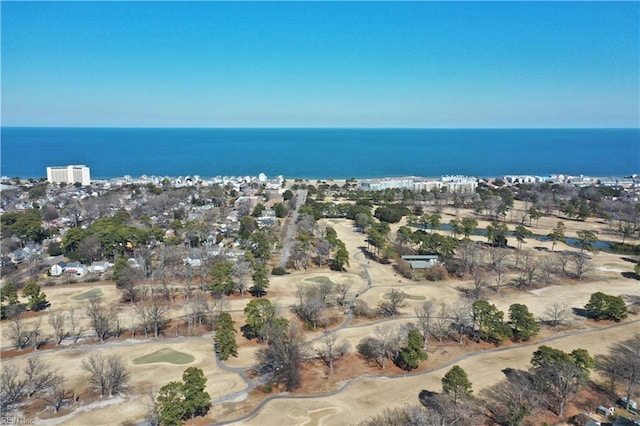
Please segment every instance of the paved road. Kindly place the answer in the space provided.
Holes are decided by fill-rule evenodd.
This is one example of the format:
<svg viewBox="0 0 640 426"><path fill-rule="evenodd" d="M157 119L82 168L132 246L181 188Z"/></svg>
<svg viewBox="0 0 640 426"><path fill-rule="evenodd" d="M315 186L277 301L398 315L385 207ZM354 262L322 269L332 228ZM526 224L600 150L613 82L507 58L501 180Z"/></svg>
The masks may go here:
<svg viewBox="0 0 640 426"><path fill-rule="evenodd" d="M287 262L289 258L291 245L295 237L296 233L297 224L299 208L305 204L307 195L307 190L298 190L296 197L296 205L294 210L290 219L289 225L280 258L279 266L286 269Z"/></svg>

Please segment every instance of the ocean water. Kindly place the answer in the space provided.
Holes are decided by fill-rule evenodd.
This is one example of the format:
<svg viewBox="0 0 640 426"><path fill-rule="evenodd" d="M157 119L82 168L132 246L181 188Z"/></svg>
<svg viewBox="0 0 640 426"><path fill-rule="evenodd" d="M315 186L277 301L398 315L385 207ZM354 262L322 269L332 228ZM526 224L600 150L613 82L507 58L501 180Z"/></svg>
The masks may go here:
<svg viewBox="0 0 640 426"><path fill-rule="evenodd" d="M269 176L282 175L288 178L362 178L409 175L430 176L457 174L480 176L499 176L507 174L530 174L544 176L555 173L597 176L622 176L640 172L640 129L471 129L457 130L435 129L227 129L103 128L30 128L2 127L0 135L0 174L4 176L45 177L47 167L81 163L90 167L92 179L103 179L126 175L135 177L143 175L170 176L198 175L202 177L265 174Z"/></svg>

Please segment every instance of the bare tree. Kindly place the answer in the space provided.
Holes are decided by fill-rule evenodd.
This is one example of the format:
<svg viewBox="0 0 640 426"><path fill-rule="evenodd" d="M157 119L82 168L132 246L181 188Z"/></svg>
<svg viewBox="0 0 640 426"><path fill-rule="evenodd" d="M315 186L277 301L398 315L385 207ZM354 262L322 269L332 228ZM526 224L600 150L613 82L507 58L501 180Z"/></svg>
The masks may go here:
<svg viewBox="0 0 640 426"><path fill-rule="evenodd" d="M453 324L458 331L459 337L459 343L462 344L463 342L463 336L465 332L472 324L472 309L470 303L465 301L461 301L453 304L450 309L450 313Z"/></svg>
<svg viewBox="0 0 640 426"><path fill-rule="evenodd" d="M56 341L56 345L59 345L63 340L69 336L69 331L65 329L65 325L66 317L63 311L53 311L49 313L48 322L54 331Z"/></svg>
<svg viewBox="0 0 640 426"><path fill-rule="evenodd" d="M111 331L112 326L111 322L112 318L110 314L104 306L102 297L91 297L86 306L86 314L97 337L102 341L104 341Z"/></svg>
<svg viewBox="0 0 640 426"><path fill-rule="evenodd" d="M36 320L31 323L31 328L29 332L29 339L33 346L35 352L47 341L47 337L43 336L41 327L42 321L42 317L38 317Z"/></svg>
<svg viewBox="0 0 640 426"><path fill-rule="evenodd" d="M556 302L549 306L548 306L544 313L546 320L550 322L552 326L556 326L560 324L568 317L569 313L569 308L567 304L562 302Z"/></svg>
<svg viewBox="0 0 640 426"><path fill-rule="evenodd" d="M518 284L523 286L530 287L537 276L539 269L539 264L535 259L531 250L524 250L522 255L523 263L520 275L518 279Z"/></svg>
<svg viewBox="0 0 640 426"><path fill-rule="evenodd" d="M346 340L338 344L337 335L335 332L326 332L322 340L323 344L323 347L315 351L323 360L329 368L329 374L332 374L333 370L334 362L336 358L343 355L348 351L349 344Z"/></svg>
<svg viewBox="0 0 640 426"><path fill-rule="evenodd" d="M72 307L67 311L70 325L69 335L73 338L73 344L75 345L82 334L84 329L80 321L79 315L75 309Z"/></svg>
<svg viewBox="0 0 640 426"><path fill-rule="evenodd" d="M246 290L248 281L247 277L251 270L251 265L247 262L243 260L233 263L232 270L232 275L237 288L242 296Z"/></svg>
<svg viewBox="0 0 640 426"><path fill-rule="evenodd" d="M558 270L558 266L557 262L555 258L550 256L544 256L539 263L539 277L542 282L546 284L550 282L553 276L556 272Z"/></svg>
<svg viewBox="0 0 640 426"><path fill-rule="evenodd" d="M30 341L30 333L27 329L27 326L22 319L20 313L17 313L13 318L11 322L8 327L7 332L8 336L12 343L16 348L20 350L26 348Z"/></svg>
<svg viewBox="0 0 640 426"><path fill-rule="evenodd" d="M82 361L82 368L89 373L89 381L99 390L102 397L108 391L110 396L119 391L125 386L129 378L129 374L120 358L113 356L105 357L99 352L94 352Z"/></svg>
<svg viewBox="0 0 640 426"><path fill-rule="evenodd" d="M607 362L607 364L615 366L616 373L618 377L623 383L625 387L625 394L627 402L630 401L632 396L637 388L640 387L640 333L637 333L629 339L615 344L610 349L609 354L603 357Z"/></svg>
<svg viewBox="0 0 640 426"><path fill-rule="evenodd" d="M0 413L4 416L12 412L14 408L24 396L25 393L26 381L19 378L19 370L14 365L10 364L2 367L2 370L0 374L0 401L3 401L0 405Z"/></svg>
<svg viewBox="0 0 640 426"><path fill-rule="evenodd" d="M496 247L492 247L487 251L489 252L490 264L491 269L495 272L495 290L498 294L504 283L505 276L508 269L508 261L509 253L507 249Z"/></svg>
<svg viewBox="0 0 640 426"><path fill-rule="evenodd" d="M416 308L415 313L418 320L417 321L416 326L420 331L424 338L424 343L422 349L426 351L428 347L428 337L432 331L432 318L435 313L436 307L434 303L430 301L425 301L420 309Z"/></svg>
<svg viewBox="0 0 640 426"><path fill-rule="evenodd" d="M269 372L273 377L276 382L285 384L286 389L291 390L297 388L300 384L300 368L303 355L303 338L301 329L295 325L290 325L284 329L278 327L274 327L269 334L268 344L266 348L262 349L257 353L263 370Z"/></svg>
<svg viewBox="0 0 640 426"><path fill-rule="evenodd" d="M47 391L43 396L43 399L53 408L56 413L64 406L70 404L73 400L73 392L65 386L65 379L60 375L55 375Z"/></svg>
<svg viewBox="0 0 640 426"><path fill-rule="evenodd" d="M480 260L481 253L479 247L474 243L470 241L464 241L456 248L456 254L460 260L463 274L465 276L474 271L476 267Z"/></svg>
<svg viewBox="0 0 640 426"><path fill-rule="evenodd" d="M442 303L434 319L435 320L432 327L432 335L437 339L441 345L444 337L448 336L449 332L450 318L449 309L446 304Z"/></svg>
<svg viewBox="0 0 640 426"><path fill-rule="evenodd" d="M52 366L43 361L38 357L32 357L27 360L27 364L24 371L26 378L26 393L29 398L33 397L35 394L47 391L52 384L56 374L52 370Z"/></svg>
<svg viewBox="0 0 640 426"><path fill-rule="evenodd" d="M581 280L584 275L585 274L593 269L594 267L592 263L587 255L583 253L574 253L571 259L575 267L575 273L577 279Z"/></svg>
<svg viewBox="0 0 640 426"><path fill-rule="evenodd" d="M473 271L473 287L467 291L467 296L472 300L477 300L481 298L489 284L484 271L478 268Z"/></svg>
<svg viewBox="0 0 640 426"><path fill-rule="evenodd" d="M152 328L154 333L154 337L158 337L160 332L167 322L166 315L169 309L167 305L161 303L155 298L151 303L147 305L147 317Z"/></svg>
<svg viewBox="0 0 640 426"><path fill-rule="evenodd" d="M337 303L340 305L344 305L347 301L348 298L351 285L346 283L338 283L335 287Z"/></svg>
<svg viewBox="0 0 640 426"><path fill-rule="evenodd" d="M405 305L406 294L404 292L394 289L388 294L388 300L383 302L379 304L380 311L383 316L394 316L398 314L400 308L404 307Z"/></svg>
<svg viewBox="0 0 640 426"><path fill-rule="evenodd" d="M524 371L507 369L505 373L507 376L506 380L501 381L494 385L481 391L481 395L487 400L485 405L490 414L491 419L498 424L518 426L521 425L525 417L532 414L539 403L535 389L533 378L529 373Z"/></svg>

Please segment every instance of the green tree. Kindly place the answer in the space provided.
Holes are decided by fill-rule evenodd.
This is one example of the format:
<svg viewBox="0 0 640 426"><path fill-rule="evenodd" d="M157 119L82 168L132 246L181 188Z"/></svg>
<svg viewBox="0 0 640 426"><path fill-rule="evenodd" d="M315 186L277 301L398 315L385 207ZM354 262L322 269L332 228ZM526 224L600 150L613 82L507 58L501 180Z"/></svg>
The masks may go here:
<svg viewBox="0 0 640 426"><path fill-rule="evenodd" d="M49 302L46 299L46 295L42 292L40 286L34 282L29 282L25 287L22 292L22 297L28 297L29 299L27 303L28 308L34 311L39 311L44 309L49 306Z"/></svg>
<svg viewBox="0 0 640 426"><path fill-rule="evenodd" d="M428 224L432 231L437 229L439 230L441 226L441 215L436 213L434 213L428 217Z"/></svg>
<svg viewBox="0 0 640 426"><path fill-rule="evenodd" d="M532 220L536 220L536 229L538 226L538 222L541 217L543 217L543 213L540 211L534 206L533 206L529 208L527 212L529 216L530 220L529 222L529 226L531 226L531 222Z"/></svg>
<svg viewBox="0 0 640 426"><path fill-rule="evenodd" d="M185 409L185 415L192 419L197 416L205 416L209 410L210 404L210 396L205 390L207 380L202 370L194 367L188 367L183 374L183 394L184 398L183 402Z"/></svg>
<svg viewBox="0 0 640 426"><path fill-rule="evenodd" d="M260 217L266 208L265 207L262 203L258 203L254 208L253 213L252 211L251 216L256 217Z"/></svg>
<svg viewBox="0 0 640 426"><path fill-rule="evenodd" d="M276 217L280 218L284 218L286 215L286 209L283 203L277 203L273 205L273 209L276 215Z"/></svg>
<svg viewBox="0 0 640 426"><path fill-rule="evenodd" d="M293 192L290 190L288 189L284 191L283 196L284 201L287 201L293 198L294 196Z"/></svg>
<svg viewBox="0 0 640 426"><path fill-rule="evenodd" d="M517 225L514 231L514 234L518 243L518 250L520 250L522 244L525 243L526 245L525 238L527 238L533 236L533 232L529 230L525 227L522 225Z"/></svg>
<svg viewBox="0 0 640 426"><path fill-rule="evenodd" d="M17 288L15 284L10 282L3 286L0 290L0 301L3 303L0 307L0 319L13 318L25 309L25 305L19 302Z"/></svg>
<svg viewBox="0 0 640 426"><path fill-rule="evenodd" d="M343 271L345 266L349 266L349 254L346 248L345 244L341 240L339 245L338 243L338 247L335 252L334 257L332 263L332 269L339 271Z"/></svg>
<svg viewBox="0 0 640 426"><path fill-rule="evenodd" d="M457 404L458 400L464 397L469 397L472 393L472 384L469 380L466 371L455 364L444 376L441 381L443 392L448 394L452 394L454 399L454 404Z"/></svg>
<svg viewBox="0 0 640 426"><path fill-rule="evenodd" d="M594 231L590 230L582 230L577 232L579 246L582 254L584 250L593 251L593 244L597 242L598 239Z"/></svg>
<svg viewBox="0 0 640 426"><path fill-rule="evenodd" d="M215 297L219 297L224 294L228 295L232 294L235 289L235 284L233 280L232 263L227 261L221 261L213 264L210 273L211 284L210 285L210 290Z"/></svg>
<svg viewBox="0 0 640 426"><path fill-rule="evenodd" d="M477 229L478 223L476 219L470 218L463 218L461 222L462 228L462 233L464 234L465 238L469 238L470 235Z"/></svg>
<svg viewBox="0 0 640 426"><path fill-rule="evenodd" d="M559 221L550 234L548 234L549 239L552 241L552 251L553 253L556 243L560 241L564 241L565 237L565 226L563 222Z"/></svg>
<svg viewBox="0 0 640 426"><path fill-rule="evenodd" d="M487 233L487 238L490 243L495 246L504 247L507 245L507 241L506 236L508 232L507 224L495 221L488 225L486 229Z"/></svg>
<svg viewBox="0 0 640 426"><path fill-rule="evenodd" d="M239 236L243 239L248 239L254 231L258 230L258 224L255 218L249 215L245 215L240 219L240 223Z"/></svg>
<svg viewBox="0 0 640 426"><path fill-rule="evenodd" d="M589 368L593 368L594 362L586 350L582 349L577 349L569 353L543 345L534 352L531 361L534 381L555 413L562 417L567 402L572 394L576 393L587 380L589 373Z"/></svg>
<svg viewBox="0 0 640 426"><path fill-rule="evenodd" d="M183 390L184 386L182 382L173 381L160 388L157 398L158 416L159 425L174 426L182 425L183 418L186 416L186 408L184 402L184 395Z"/></svg>
<svg viewBox="0 0 640 426"><path fill-rule="evenodd" d="M255 267L254 273L252 274L253 286L251 287L251 291L255 296L260 297L265 294L267 289L269 285L269 280L267 271L264 265L257 264Z"/></svg>
<svg viewBox="0 0 640 426"><path fill-rule="evenodd" d="M481 339L486 340L491 340L500 343L511 336L511 330L504 322L504 313L494 305L485 300L476 300L472 306L472 315L473 323L478 332Z"/></svg>
<svg viewBox="0 0 640 426"><path fill-rule="evenodd" d="M234 323L229 313L223 312L218 317L216 321L216 330L214 339L216 352L221 360L226 360L231 356L237 357L237 351L238 347L235 336L237 332L234 327Z"/></svg>
<svg viewBox="0 0 640 426"><path fill-rule="evenodd" d="M22 212L8 212L0 216L0 223L3 229L8 229L24 243L31 241L34 241L40 243L49 236L49 232L42 227L42 220L40 216L40 212L36 209L29 209Z"/></svg>
<svg viewBox="0 0 640 426"><path fill-rule="evenodd" d="M536 321L534 315L529 311L527 306L523 304L512 304L509 308L509 321L513 331L513 336L516 341L526 341L537 334L540 330L540 326Z"/></svg>
<svg viewBox="0 0 640 426"><path fill-rule="evenodd" d="M427 359L427 355L423 350L424 342L424 338L420 332L416 329L411 329L408 334L407 341L407 345L401 348L396 357L395 363L401 368L409 371L418 367L420 362Z"/></svg>
<svg viewBox="0 0 640 426"><path fill-rule="evenodd" d="M252 338L256 337L261 340L264 340L268 334L267 328L276 319L276 309L269 299L253 299L245 306L244 311L246 318L247 327L245 332L246 338Z"/></svg>
<svg viewBox="0 0 640 426"><path fill-rule="evenodd" d="M592 294L589 301L584 307L589 317L598 320L613 320L617 322L628 317L626 305L622 297L610 295L601 292L597 292Z"/></svg>

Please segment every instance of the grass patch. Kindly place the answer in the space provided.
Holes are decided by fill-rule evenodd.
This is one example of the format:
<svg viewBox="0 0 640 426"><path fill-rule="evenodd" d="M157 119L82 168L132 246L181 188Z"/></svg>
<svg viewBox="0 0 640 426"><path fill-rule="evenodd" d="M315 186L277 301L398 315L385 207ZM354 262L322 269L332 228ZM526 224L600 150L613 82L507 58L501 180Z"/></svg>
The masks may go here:
<svg viewBox="0 0 640 426"><path fill-rule="evenodd" d="M71 299L76 300L83 300L90 299L90 298L103 296L103 292L101 288L93 288L89 290L88 290L76 295L72 296L71 295Z"/></svg>
<svg viewBox="0 0 640 426"><path fill-rule="evenodd" d="M314 283L323 284L333 284L333 281L329 278L325 276L320 276L316 277L306 278L305 281L314 282Z"/></svg>
<svg viewBox="0 0 640 426"><path fill-rule="evenodd" d="M189 354L183 353L170 348L164 348L150 354L139 357L133 360L133 364L137 365L155 363L162 363L162 362L181 365L190 363L194 361L195 357Z"/></svg>
<svg viewBox="0 0 640 426"><path fill-rule="evenodd" d="M425 296L421 296L411 295L404 292L400 292L405 296L405 299L410 300L415 300L419 301L424 300L427 298ZM382 296L384 299L388 299L390 297L390 293L387 293Z"/></svg>

